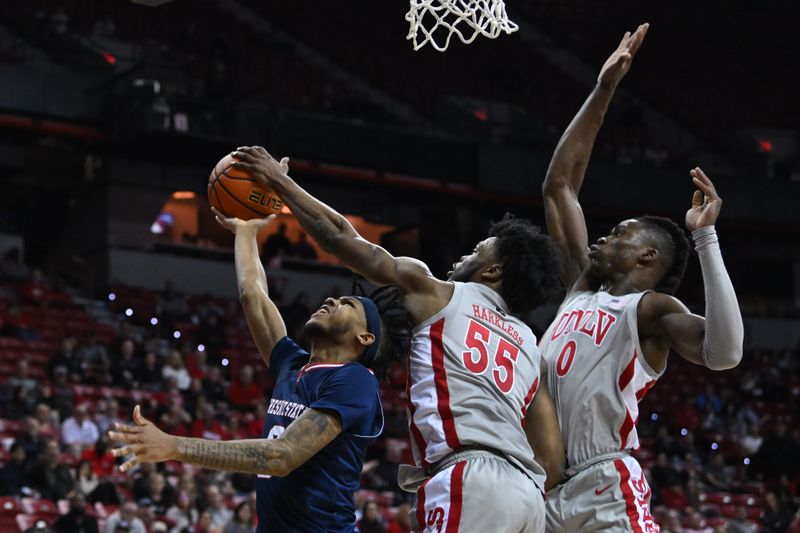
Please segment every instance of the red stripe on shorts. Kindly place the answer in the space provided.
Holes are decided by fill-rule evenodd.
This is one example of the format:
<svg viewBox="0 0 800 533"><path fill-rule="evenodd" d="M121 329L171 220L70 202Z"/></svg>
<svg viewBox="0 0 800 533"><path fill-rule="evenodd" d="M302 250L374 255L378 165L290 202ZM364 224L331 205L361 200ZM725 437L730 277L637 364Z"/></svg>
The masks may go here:
<svg viewBox="0 0 800 533"><path fill-rule="evenodd" d="M450 407L450 398L445 369L444 364L444 350L442 338L442 334L444 325L444 317L438 321L432 324L430 330L432 367L433 367L435 387L436 388L438 409L445 434L446 443L451 449L455 450L461 447L456 431L454 420Z"/></svg>
<svg viewBox="0 0 800 533"><path fill-rule="evenodd" d="M620 485L626 505L626 509L632 529L634 533L643 533L639 523L639 515L634 494L629 484L630 476L630 472L627 466L621 458L614 461L615 467L621 477Z"/></svg>
<svg viewBox="0 0 800 533"><path fill-rule="evenodd" d="M466 465L466 460L456 464L451 474L450 487L450 509L448 514L447 525L445 533L458 533L462 508L463 473Z"/></svg>
<svg viewBox="0 0 800 533"><path fill-rule="evenodd" d="M417 504L416 515L418 530L421 532L426 530L427 522L426 524L425 501L425 489L427 485L431 478L429 478L421 485L417 491L417 499L416 506Z"/></svg>

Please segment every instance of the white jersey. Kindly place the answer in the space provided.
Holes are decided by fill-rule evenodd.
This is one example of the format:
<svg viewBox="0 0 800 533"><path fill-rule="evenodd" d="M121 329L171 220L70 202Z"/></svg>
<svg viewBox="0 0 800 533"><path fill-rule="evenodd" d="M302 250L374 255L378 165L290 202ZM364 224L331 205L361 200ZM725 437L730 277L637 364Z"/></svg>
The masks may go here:
<svg viewBox="0 0 800 533"><path fill-rule="evenodd" d="M535 337L529 327L506 311L507 307L501 296L491 289L479 283L456 283L450 302L444 308L414 329L407 387L410 429L414 454L417 466L427 468L458 449L471 445L486 446L502 452L512 461L525 469L536 484L542 489L545 476L543 469L536 463L524 429L525 414L539 385L541 353L537 346Z"/></svg>
<svg viewBox="0 0 800 533"><path fill-rule="evenodd" d="M616 296L603 292L587 292L570 293L561 306L554 321L543 337L540 346L547 365L547 385L555 403L569 466L576 465L604 454L639 448L636 429L639 413L638 404L663 372L655 372L644 359L639 341L637 313L639 303L645 292Z"/></svg>

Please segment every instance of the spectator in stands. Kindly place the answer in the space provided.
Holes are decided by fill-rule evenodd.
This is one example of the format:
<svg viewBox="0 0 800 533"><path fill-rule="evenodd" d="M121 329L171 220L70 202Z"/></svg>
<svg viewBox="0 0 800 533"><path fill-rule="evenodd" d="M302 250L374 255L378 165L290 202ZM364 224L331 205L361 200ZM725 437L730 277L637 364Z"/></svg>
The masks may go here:
<svg viewBox="0 0 800 533"><path fill-rule="evenodd" d="M84 494L78 490L74 490L69 496L69 512L58 519L53 526L55 533L98 533L98 527L97 520L92 516L86 513L86 502Z"/></svg>
<svg viewBox="0 0 800 533"><path fill-rule="evenodd" d="M54 379L55 368L61 366L66 369L69 380L74 383L81 383L83 380L83 371L79 354L77 348L77 340L75 336L71 334L62 339L60 350L51 358L48 364L48 374L51 379Z"/></svg>
<svg viewBox="0 0 800 533"><path fill-rule="evenodd" d="M112 427L115 422L122 422L116 415L119 410L118 400L112 398L108 401L99 399L95 405L93 419L101 435L105 435L108 430Z"/></svg>
<svg viewBox="0 0 800 533"><path fill-rule="evenodd" d="M798 451L786 429L786 425L783 421L779 421L775 426L773 432L765 438L760 448L757 456L758 464L764 476L767 480L777 480L786 470L788 465L788 461L796 460L796 455L793 457Z"/></svg>
<svg viewBox="0 0 800 533"><path fill-rule="evenodd" d="M191 378L184 365L179 351L173 350L168 357L165 365L162 370L162 375L165 380L174 380L175 384L179 390L184 391L188 389L191 383Z"/></svg>
<svg viewBox="0 0 800 533"><path fill-rule="evenodd" d="M718 433L724 430L723 423L718 413L714 411L711 403L706 403L705 405L700 428L707 433Z"/></svg>
<svg viewBox="0 0 800 533"><path fill-rule="evenodd" d="M2 328L0 331L0 336L16 338L23 340L39 340L40 336L33 328L31 322L20 310L17 306L12 306L8 308L5 318L2 321Z"/></svg>
<svg viewBox="0 0 800 533"><path fill-rule="evenodd" d="M292 245L291 255L298 258L309 260L317 260L318 256L316 251L307 239L307 234L303 231L301 231L297 242Z"/></svg>
<svg viewBox="0 0 800 533"><path fill-rule="evenodd" d="M185 295L178 293L175 289L173 280L168 279L165 283L164 287L159 296L157 305L157 309L162 325L168 330L172 330L174 326L174 322L183 318L187 315L188 311L187 301Z"/></svg>
<svg viewBox="0 0 800 533"><path fill-rule="evenodd" d="M39 421L33 417L27 417L24 421L24 430L17 435L15 443L20 445L25 450L26 458L26 466L30 466L35 460L39 458L46 446L47 442L46 438L41 435L41 427Z"/></svg>
<svg viewBox="0 0 800 533"><path fill-rule="evenodd" d="M97 384L107 384L109 381L109 375L110 363L107 351L104 345L98 343L97 337L95 332L89 332L86 342L79 350L80 358L82 362L83 374L87 382Z"/></svg>
<svg viewBox="0 0 800 533"><path fill-rule="evenodd" d="M253 533L254 529L253 525L254 513L252 505L249 501L244 501L237 506L231 519L225 526L222 533Z"/></svg>
<svg viewBox="0 0 800 533"><path fill-rule="evenodd" d="M253 368L249 365L244 365L239 371L236 380L231 384L228 392L228 396L231 406L239 410L244 410L248 408L252 405L254 400L258 401L264 395L260 386L253 381Z"/></svg>
<svg viewBox="0 0 800 533"><path fill-rule="evenodd" d="M226 440L225 428L220 421L215 419L215 412L213 407L207 403L200 403L196 415L196 419L191 428L190 432L190 436L198 438L202 438L214 440Z"/></svg>
<svg viewBox="0 0 800 533"><path fill-rule="evenodd" d="M704 481L711 489L718 491L727 491L731 490L733 483L733 478L729 468L725 464L724 456L720 453L715 453L712 458L711 464L706 466L704 472Z"/></svg>
<svg viewBox="0 0 800 533"><path fill-rule="evenodd" d="M115 385L132 389L137 388L137 383L136 379L139 374L141 363L135 352L136 346L133 340L129 338L122 341L119 352L116 353L112 361L111 370Z"/></svg>
<svg viewBox="0 0 800 533"><path fill-rule="evenodd" d="M62 425L62 440L65 445L69 446L73 446L79 449L86 448L94 446L100 436L99 431L96 425L88 416L88 408L84 403L75 408L74 416L66 419Z"/></svg>
<svg viewBox="0 0 800 533"><path fill-rule="evenodd" d="M181 532L188 528L197 522L198 518L198 512L193 506L193 500L190 494L186 492L180 492L174 505L167 510L166 517L174 523L173 531L177 532Z"/></svg>
<svg viewBox="0 0 800 533"><path fill-rule="evenodd" d="M202 380L206 375L208 371L207 357L207 353L205 350L201 351L196 349L191 351L191 353L187 361L186 367L192 379Z"/></svg>
<svg viewBox="0 0 800 533"><path fill-rule="evenodd" d="M410 513L410 509L409 505L404 503L398 506L396 515L393 521L389 525L387 529L387 533L411 533Z"/></svg>
<svg viewBox="0 0 800 533"><path fill-rule="evenodd" d="M163 381L162 370L158 358L155 351L147 351L145 355L143 364L139 372L138 379L139 384L142 389L151 391L160 389Z"/></svg>
<svg viewBox="0 0 800 533"><path fill-rule="evenodd" d="M0 496L12 496L19 495L24 484L26 467L26 454L25 449L22 444L18 442L14 442L11 447L9 456L9 460L0 471Z"/></svg>
<svg viewBox="0 0 800 533"><path fill-rule="evenodd" d="M788 533L800 533L800 509L798 509L794 516L793 520L789 526Z"/></svg>
<svg viewBox="0 0 800 533"><path fill-rule="evenodd" d="M655 486L660 488L673 486L682 484L682 480L677 470L670 464L668 456L665 452L660 452L657 456L655 465L651 469L651 478Z"/></svg>
<svg viewBox="0 0 800 533"><path fill-rule="evenodd" d="M47 307L50 295L50 290L40 269L36 268L32 270L30 278L26 284L22 286L20 293L20 299L23 303L43 307Z"/></svg>
<svg viewBox="0 0 800 533"><path fill-rule="evenodd" d="M23 358L17 361L14 372L6 381L6 386L10 399L8 411L15 416L9 416L12 418L20 418L26 415L32 414L35 406L40 396L39 385L37 381L29 376L29 369L28 362Z"/></svg>
<svg viewBox="0 0 800 533"><path fill-rule="evenodd" d="M207 506L204 512L208 512L210 516L210 528L222 530L231 519L233 514L225 504L223 496L219 488L215 485L209 485L206 489L205 493Z"/></svg>
<svg viewBox="0 0 800 533"><path fill-rule="evenodd" d="M137 515L138 510L136 504L132 502L128 502L124 504L106 520L106 525L104 533L117 533L120 526L131 533L148 533L144 523Z"/></svg>
<svg viewBox="0 0 800 533"><path fill-rule="evenodd" d="M70 468L61 463L58 441L49 439L39 460L32 467L27 476L26 484L38 492L44 498L56 501L66 497L74 487L74 480Z"/></svg>
<svg viewBox="0 0 800 533"><path fill-rule="evenodd" d="M779 500L774 492L770 491L765 494L764 501L765 505L761 518L763 533L777 533L786 531L792 519L791 511Z"/></svg>
<svg viewBox="0 0 800 533"><path fill-rule="evenodd" d="M726 531L730 533L758 533L758 528L755 523L749 520L747 516L747 509L743 505L736 508L736 516L727 523L726 527Z"/></svg>
<svg viewBox="0 0 800 533"><path fill-rule="evenodd" d="M381 520L380 509L375 501L367 501L364 505L362 517L358 524L359 531L362 533L386 533Z"/></svg>
<svg viewBox="0 0 800 533"><path fill-rule="evenodd" d="M706 522L702 515L696 510L689 508L687 512L688 516L687 526L683 529L684 533L714 533L714 531Z"/></svg>
<svg viewBox="0 0 800 533"><path fill-rule="evenodd" d="M198 521L194 529L194 533L221 533L221 528L215 525L212 521L212 515L210 511L206 510L201 512L199 516Z"/></svg>
<svg viewBox="0 0 800 533"><path fill-rule="evenodd" d="M759 429L757 424L751 424L748 430L741 439L739 444L742 450L746 455L753 456L757 454L764 440L759 433Z"/></svg>
<svg viewBox="0 0 800 533"><path fill-rule="evenodd" d="M208 401L215 405L219 403L227 400L227 390L222 373L221 368L216 366L211 366L206 377L203 380L203 390Z"/></svg>
<svg viewBox="0 0 800 533"><path fill-rule="evenodd" d="M706 406L710 405L714 412L718 414L722 412L722 403L712 384L706 384L704 391L699 394L696 401L696 405L699 411L703 412L706 410Z"/></svg>
<svg viewBox="0 0 800 533"><path fill-rule="evenodd" d="M113 473L114 468L116 461L110 451L110 441L105 433L101 433L93 448L84 449L81 455L81 459L87 461L91 467L92 471L98 476L103 477L110 477ZM89 492L83 491L87 494Z"/></svg>
<svg viewBox="0 0 800 533"><path fill-rule="evenodd" d="M262 256L265 264L276 257L283 257L290 256L292 252L292 245L286 234L287 232L287 227L285 223L280 223L276 232L270 235L264 242L262 249Z"/></svg>
<svg viewBox="0 0 800 533"><path fill-rule="evenodd" d="M54 373L53 381L50 388L50 393L49 402L59 419L64 420L72 416L74 412L75 394L73 387L68 381L68 373L66 367L60 366L55 368Z"/></svg>
<svg viewBox="0 0 800 533"><path fill-rule="evenodd" d="M77 465L75 469L75 473L76 489L85 495L89 495L97 488L100 483L100 481L97 475L93 470L90 462L84 459L82 459Z"/></svg>
<svg viewBox="0 0 800 533"><path fill-rule="evenodd" d="M46 404L44 403L39 403L35 409L34 415L40 426L40 432L43 437L48 438L55 438L60 436L59 421L59 413Z"/></svg>
<svg viewBox="0 0 800 533"><path fill-rule="evenodd" d="M151 507L156 516L163 516L173 504L175 495L175 490L166 480L163 474L156 472L152 472L148 478L148 485L146 494L137 500L137 504L142 507Z"/></svg>

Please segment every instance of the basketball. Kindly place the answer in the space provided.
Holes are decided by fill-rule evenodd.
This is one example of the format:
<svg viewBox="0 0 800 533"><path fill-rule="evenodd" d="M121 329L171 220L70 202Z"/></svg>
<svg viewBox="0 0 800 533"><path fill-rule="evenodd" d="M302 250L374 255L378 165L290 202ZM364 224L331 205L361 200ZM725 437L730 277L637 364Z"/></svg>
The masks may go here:
<svg viewBox="0 0 800 533"><path fill-rule="evenodd" d="M209 177L207 189L209 203L227 217L248 220L256 218L263 218L280 212L284 202L270 189L259 185L256 179L246 171L232 167L236 160L229 153L216 164Z"/></svg>

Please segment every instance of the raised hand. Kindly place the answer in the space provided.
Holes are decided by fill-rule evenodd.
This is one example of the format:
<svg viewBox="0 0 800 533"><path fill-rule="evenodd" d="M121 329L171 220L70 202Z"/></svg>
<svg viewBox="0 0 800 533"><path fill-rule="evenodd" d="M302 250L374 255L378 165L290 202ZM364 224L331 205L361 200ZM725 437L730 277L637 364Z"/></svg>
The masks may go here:
<svg viewBox="0 0 800 533"><path fill-rule="evenodd" d="M174 437L160 430L153 424L141 415L140 405L136 405L133 412L133 418L135 425L129 425L117 423L114 426L115 431L109 431L108 435L111 440L122 442L125 446L111 450L114 457L133 456L119 467L120 471L125 472L142 462L156 463L176 459L178 452Z"/></svg>
<svg viewBox="0 0 800 533"><path fill-rule="evenodd" d="M622 79L629 69L632 60L642 43L650 25L646 23L639 26L633 34L626 32L618 47L607 60L601 69L598 80L601 84L616 85Z"/></svg>
<svg viewBox="0 0 800 533"><path fill-rule="evenodd" d="M261 185L274 190L276 187L275 181L288 175L289 165L289 157L284 157L279 161L272 157L262 146L254 146L250 147L240 147L230 155L239 160L232 167L244 170L250 173Z"/></svg>
<svg viewBox="0 0 800 533"><path fill-rule="evenodd" d="M246 221L235 217L226 217L218 210L212 206L212 211L218 224L235 234L239 229L244 227L252 229L257 232L262 228L267 226L277 215L273 214L265 218L257 218Z"/></svg>
<svg viewBox="0 0 800 533"><path fill-rule="evenodd" d="M687 211L685 219L686 228L690 231L706 226L714 225L720 213L723 200L719 197L713 184L706 174L698 167L690 171L694 185L697 187L693 195L692 202L692 207Z"/></svg>

